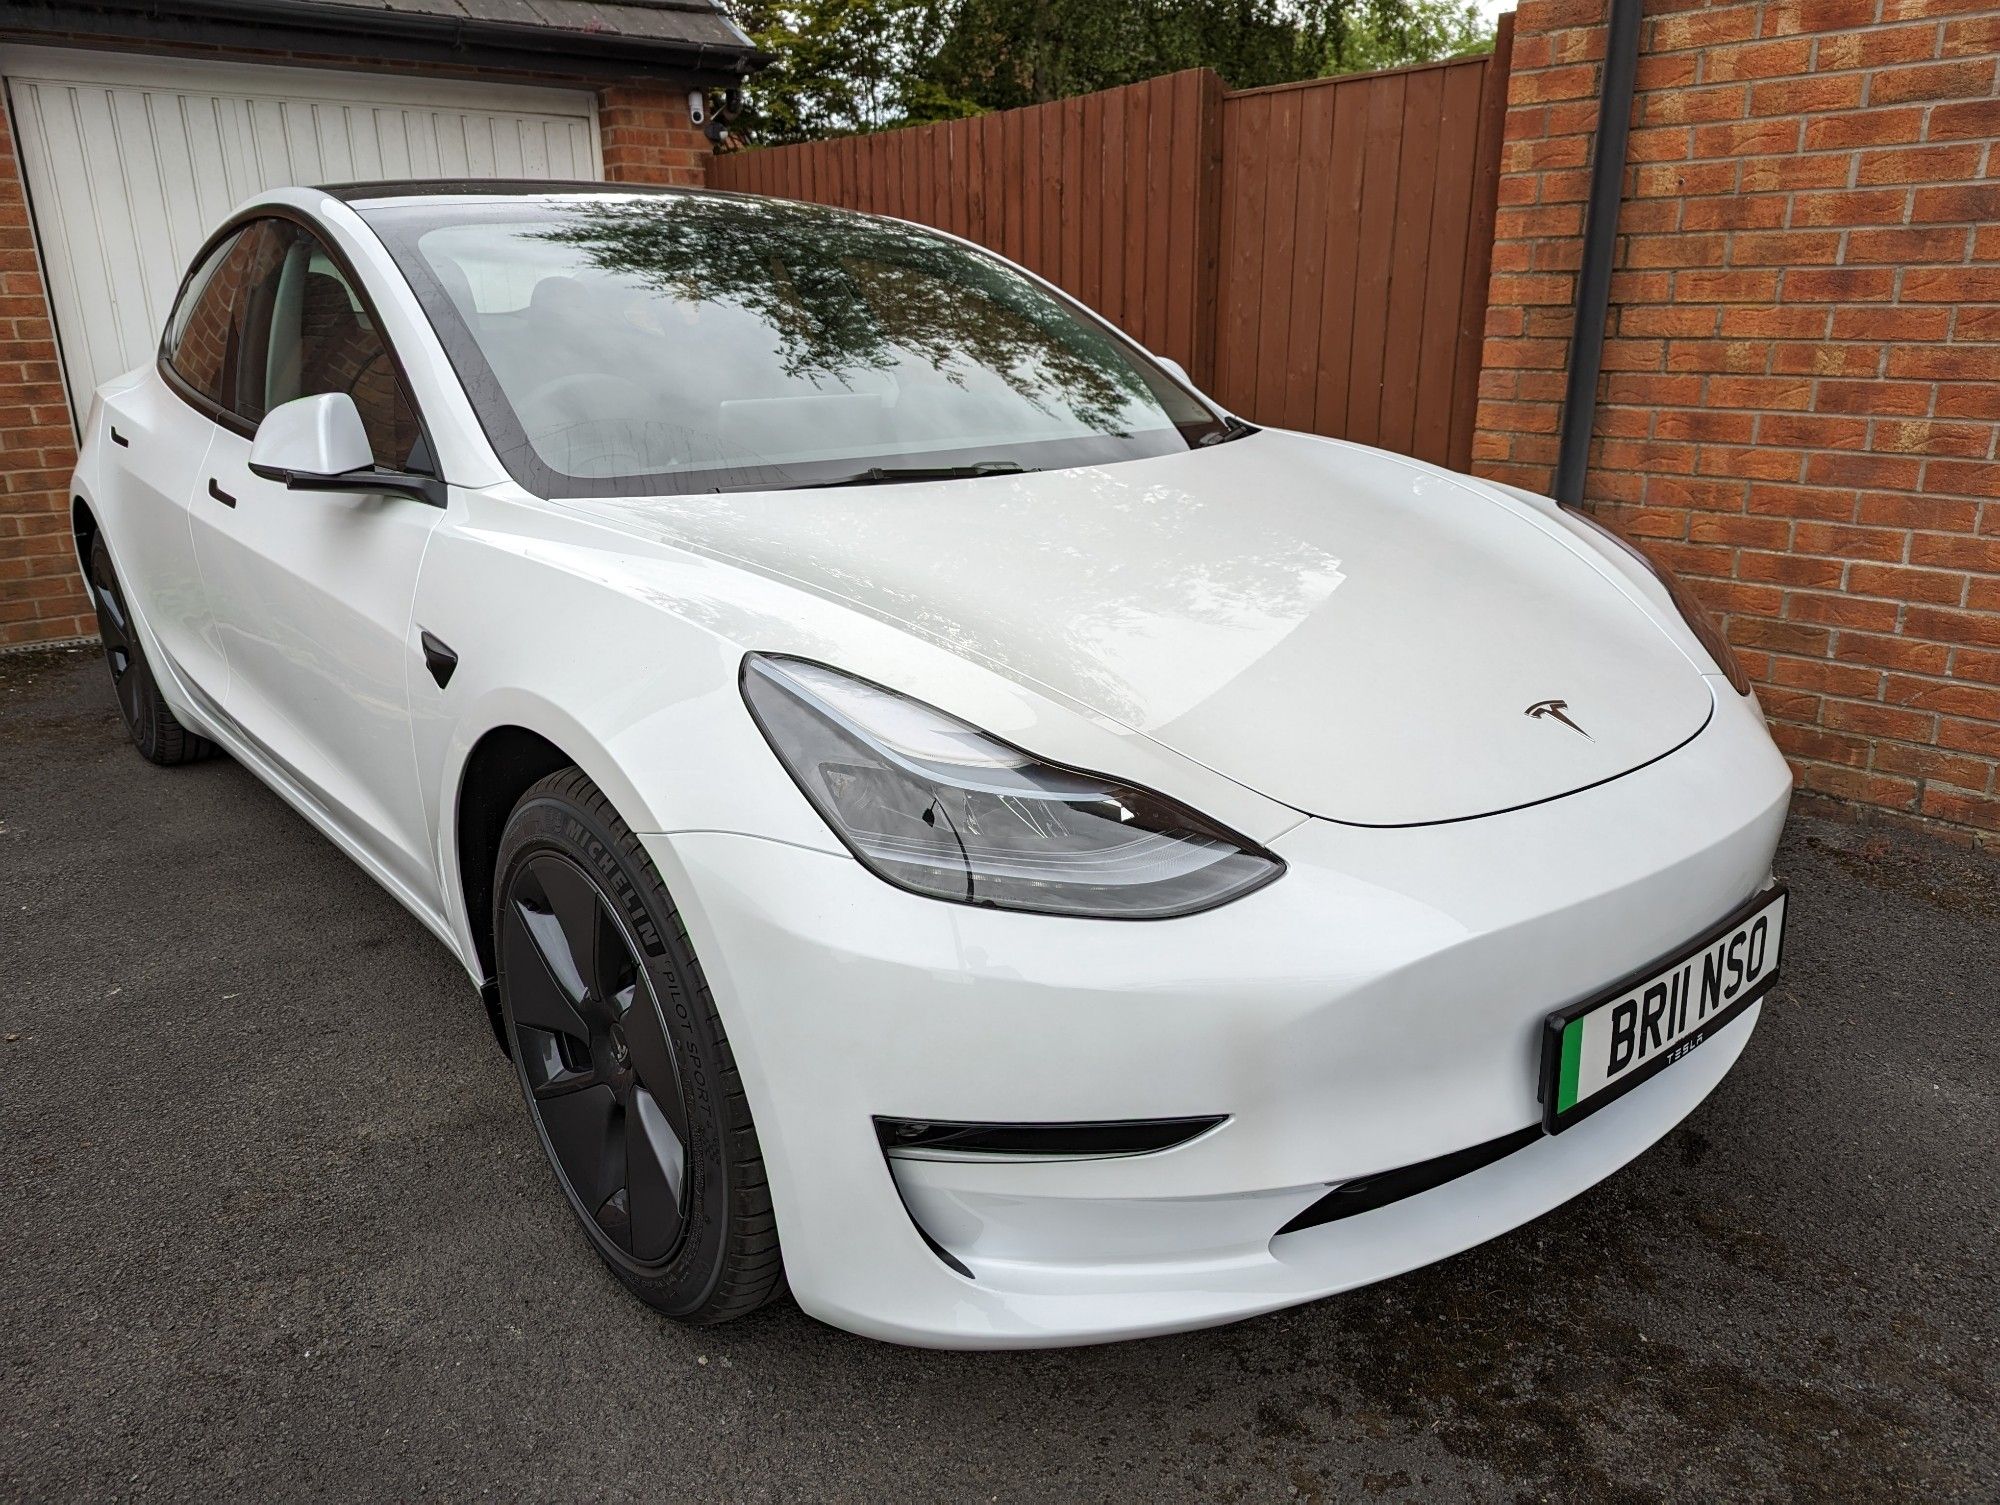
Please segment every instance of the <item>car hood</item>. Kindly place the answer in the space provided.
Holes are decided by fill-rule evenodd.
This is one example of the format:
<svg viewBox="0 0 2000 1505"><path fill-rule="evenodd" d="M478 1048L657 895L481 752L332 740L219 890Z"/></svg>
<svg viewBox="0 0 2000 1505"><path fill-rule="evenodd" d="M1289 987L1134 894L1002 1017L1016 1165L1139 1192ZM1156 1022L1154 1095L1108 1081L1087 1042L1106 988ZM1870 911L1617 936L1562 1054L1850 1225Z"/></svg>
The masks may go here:
<svg viewBox="0 0 2000 1505"><path fill-rule="evenodd" d="M1131 728L1266 796L1321 818L1366 825L1426 824L1503 811L1601 783L1660 757L1697 734L1714 708L1704 675L1601 561L1533 506L1488 487L1366 447L1268 431L1209 449L1091 469L917 484L568 503L660 540L752 568L895 623L957 653Z"/></svg>

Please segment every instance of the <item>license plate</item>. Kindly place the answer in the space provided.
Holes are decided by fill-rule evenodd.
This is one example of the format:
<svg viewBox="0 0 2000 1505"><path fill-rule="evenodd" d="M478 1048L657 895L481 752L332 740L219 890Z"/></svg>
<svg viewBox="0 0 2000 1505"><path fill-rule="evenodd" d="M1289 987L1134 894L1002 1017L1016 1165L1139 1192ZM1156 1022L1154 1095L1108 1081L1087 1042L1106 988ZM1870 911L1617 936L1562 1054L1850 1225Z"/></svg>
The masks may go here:
<svg viewBox="0 0 2000 1505"><path fill-rule="evenodd" d="M1691 1052L1774 985L1780 965L1787 892L1781 883L1763 891L1688 946L1589 999L1551 1014L1546 1021L1541 1070L1543 1127L1557 1134Z"/></svg>

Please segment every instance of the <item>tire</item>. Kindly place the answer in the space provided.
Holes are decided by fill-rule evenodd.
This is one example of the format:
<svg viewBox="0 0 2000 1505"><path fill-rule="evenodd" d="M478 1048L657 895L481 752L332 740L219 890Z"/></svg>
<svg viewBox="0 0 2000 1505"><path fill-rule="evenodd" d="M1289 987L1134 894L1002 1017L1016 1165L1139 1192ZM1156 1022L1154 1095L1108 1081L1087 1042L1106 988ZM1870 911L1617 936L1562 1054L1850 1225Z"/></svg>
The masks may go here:
<svg viewBox="0 0 2000 1505"><path fill-rule="evenodd" d="M94 535L89 552L90 586L106 661L123 722L140 753L156 765L171 766L203 760L219 751L212 742L182 727L161 694L132 619L102 534Z"/></svg>
<svg viewBox="0 0 2000 1505"><path fill-rule="evenodd" d="M548 776L527 790L507 821L497 854L493 926L501 1019L529 1116L563 1194L599 1257L639 1300L683 1324L708 1325L748 1314L783 1289L782 1260L757 1135L721 1020L676 909L640 843L591 781L573 767Z"/></svg>

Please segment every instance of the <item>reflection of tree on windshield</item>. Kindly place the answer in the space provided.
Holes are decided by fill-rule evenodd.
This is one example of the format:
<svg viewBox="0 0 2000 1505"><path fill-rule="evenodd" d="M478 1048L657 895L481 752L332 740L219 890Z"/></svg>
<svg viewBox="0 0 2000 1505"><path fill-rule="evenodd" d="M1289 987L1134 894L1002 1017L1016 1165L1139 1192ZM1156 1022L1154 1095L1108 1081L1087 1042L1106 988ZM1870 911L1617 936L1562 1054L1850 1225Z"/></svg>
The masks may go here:
<svg viewBox="0 0 2000 1505"><path fill-rule="evenodd" d="M1100 433L1123 434L1128 404L1152 401L1148 385L1108 340L1064 311L1028 282L949 241L879 220L775 200L707 199L690 196L587 204L536 236L580 251L592 267L685 302L728 301L754 314L774 332L787 376L838 381L917 357L960 386L967 370L985 368L1045 413L1056 400L1079 422Z"/></svg>

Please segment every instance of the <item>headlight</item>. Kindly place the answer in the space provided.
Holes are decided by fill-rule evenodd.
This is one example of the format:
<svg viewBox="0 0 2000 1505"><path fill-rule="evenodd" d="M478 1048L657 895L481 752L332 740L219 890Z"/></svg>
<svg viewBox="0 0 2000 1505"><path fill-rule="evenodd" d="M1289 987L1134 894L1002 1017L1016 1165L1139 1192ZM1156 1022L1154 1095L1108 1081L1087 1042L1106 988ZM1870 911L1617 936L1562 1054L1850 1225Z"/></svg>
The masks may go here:
<svg viewBox="0 0 2000 1505"><path fill-rule="evenodd" d="M1607 538L1638 561L1659 580L1688 626L1737 692L1747 697L1753 689L1747 675L1718 626L1672 571L1604 524L1577 508L1563 507L1564 512Z"/></svg>
<svg viewBox="0 0 2000 1505"><path fill-rule="evenodd" d="M743 661L742 689L750 711L779 758L832 830L872 872L901 888L943 900L1039 913L1110 918L1166 918L1208 909L1245 894L1284 871L1279 858L1163 796L1121 782L1045 762L962 721L879 686L808 661L752 654Z"/></svg>

